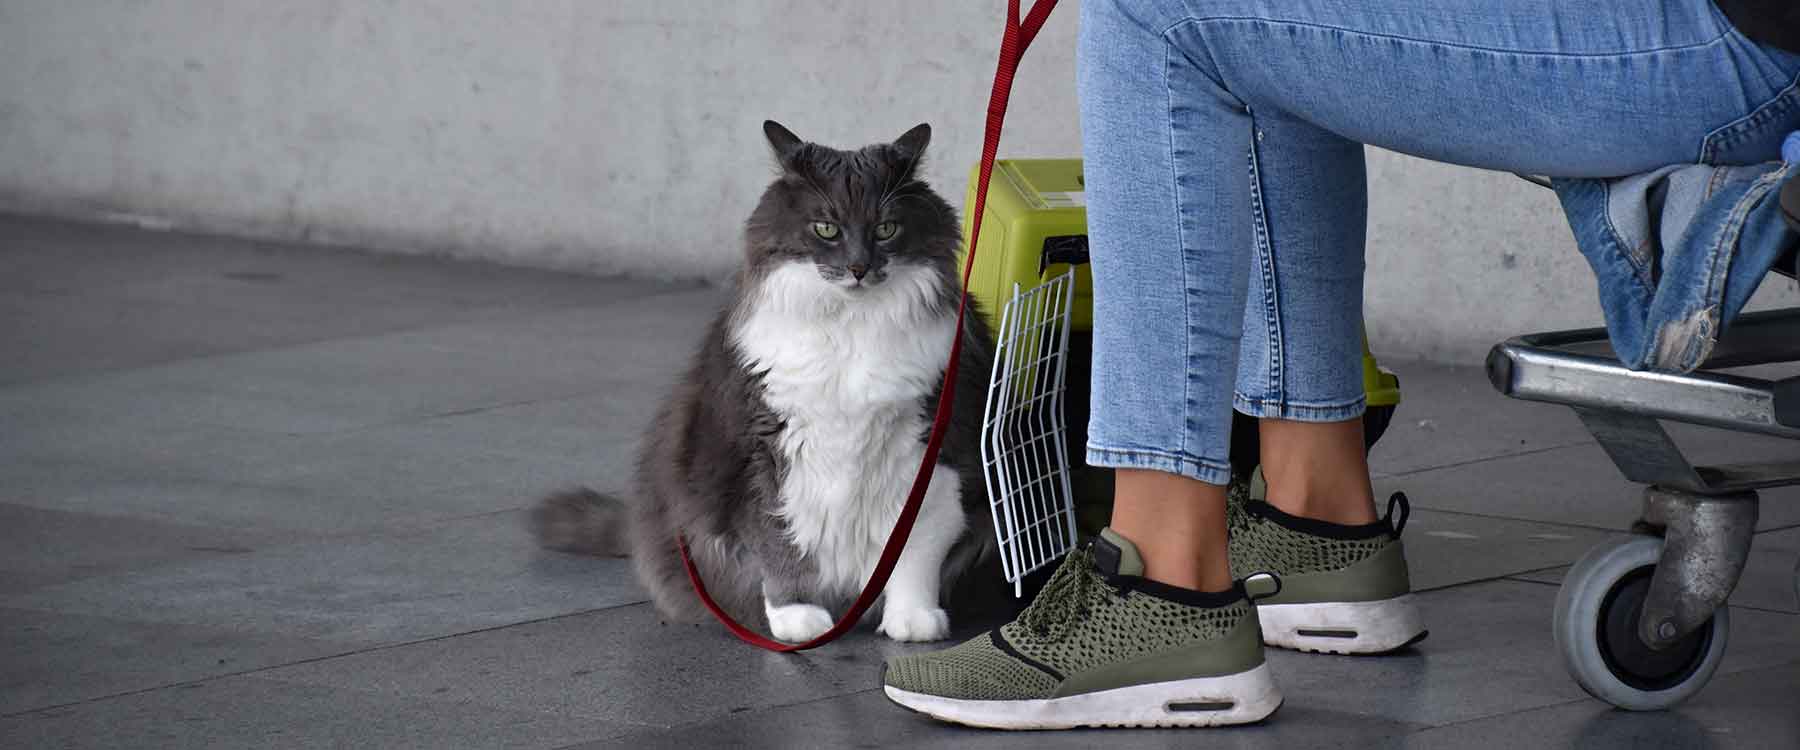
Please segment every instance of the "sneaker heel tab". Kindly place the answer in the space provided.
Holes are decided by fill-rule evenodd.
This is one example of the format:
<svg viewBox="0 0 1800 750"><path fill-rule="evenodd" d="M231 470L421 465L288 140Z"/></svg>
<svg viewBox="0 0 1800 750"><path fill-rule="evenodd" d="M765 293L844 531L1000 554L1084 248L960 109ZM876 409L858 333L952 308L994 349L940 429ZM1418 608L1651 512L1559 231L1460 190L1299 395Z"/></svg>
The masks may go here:
<svg viewBox="0 0 1800 750"><path fill-rule="evenodd" d="M1238 582L1238 587L1243 596L1252 603L1278 595L1281 591L1283 585L1280 577L1271 572L1259 572L1251 574Z"/></svg>
<svg viewBox="0 0 1800 750"><path fill-rule="evenodd" d="M1121 570L1123 558L1123 551L1120 547L1103 537L1097 537L1088 543L1087 551L1094 559L1096 568L1104 574L1116 576Z"/></svg>
<svg viewBox="0 0 1800 750"><path fill-rule="evenodd" d="M1410 516L1410 503L1404 492L1395 492L1390 496L1387 514L1385 520L1391 528L1390 534L1392 538L1399 539Z"/></svg>

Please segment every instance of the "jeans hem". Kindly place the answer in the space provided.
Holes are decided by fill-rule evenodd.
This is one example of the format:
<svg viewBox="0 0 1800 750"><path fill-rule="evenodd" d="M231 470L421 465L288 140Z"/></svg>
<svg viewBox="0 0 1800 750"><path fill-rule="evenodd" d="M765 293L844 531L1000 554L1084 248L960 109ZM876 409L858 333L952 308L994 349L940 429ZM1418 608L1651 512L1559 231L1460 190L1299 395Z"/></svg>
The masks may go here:
<svg viewBox="0 0 1800 750"><path fill-rule="evenodd" d="M1364 414L1366 410L1366 396L1359 396L1349 401L1323 404L1306 404L1275 400L1254 399L1240 393L1235 395L1233 405L1235 410L1250 417L1281 419L1306 422L1339 422L1353 419Z"/></svg>
<svg viewBox="0 0 1800 750"><path fill-rule="evenodd" d="M1170 473L1214 485L1228 485L1231 480L1231 470L1228 462L1221 462L1157 450L1108 448L1089 443L1087 447L1086 460L1089 465L1102 468L1155 470Z"/></svg>

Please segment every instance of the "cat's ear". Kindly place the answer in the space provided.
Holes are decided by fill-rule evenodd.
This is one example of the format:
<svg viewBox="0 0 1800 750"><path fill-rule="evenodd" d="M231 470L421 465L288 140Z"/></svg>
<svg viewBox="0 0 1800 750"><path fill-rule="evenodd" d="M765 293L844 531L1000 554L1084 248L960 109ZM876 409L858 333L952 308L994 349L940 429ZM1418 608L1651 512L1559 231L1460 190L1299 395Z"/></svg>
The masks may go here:
<svg viewBox="0 0 1800 750"><path fill-rule="evenodd" d="M793 156L804 144L800 138L780 124L772 120L766 120L763 125L764 132L778 161L785 167L789 165Z"/></svg>
<svg viewBox="0 0 1800 750"><path fill-rule="evenodd" d="M922 123L909 130L894 141L893 146L906 154L908 158L915 161L922 156L930 140L931 134L931 127L927 123Z"/></svg>

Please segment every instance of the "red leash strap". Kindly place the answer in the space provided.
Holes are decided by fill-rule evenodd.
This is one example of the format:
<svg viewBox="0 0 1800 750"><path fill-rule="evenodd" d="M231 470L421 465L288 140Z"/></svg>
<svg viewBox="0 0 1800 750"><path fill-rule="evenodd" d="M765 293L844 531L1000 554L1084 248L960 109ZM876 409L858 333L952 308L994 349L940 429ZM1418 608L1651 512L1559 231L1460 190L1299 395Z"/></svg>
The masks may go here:
<svg viewBox="0 0 1800 750"><path fill-rule="evenodd" d="M968 280L975 256L989 184L1011 87L1019 60L1055 5L1056 0L1036 0L1021 23L1019 0L1008 0L1007 19L989 104L975 203L954 338L944 376L944 382L923 456L909 494L872 575L850 609L827 632L805 643L793 644L779 642L755 633L730 617L709 595L689 554L685 538L678 536L677 542L688 577L702 602L729 631L745 642L775 652L790 652L810 649L831 642L853 628L883 590L912 530L931 479L951 415L962 340L962 327L968 300Z"/></svg>

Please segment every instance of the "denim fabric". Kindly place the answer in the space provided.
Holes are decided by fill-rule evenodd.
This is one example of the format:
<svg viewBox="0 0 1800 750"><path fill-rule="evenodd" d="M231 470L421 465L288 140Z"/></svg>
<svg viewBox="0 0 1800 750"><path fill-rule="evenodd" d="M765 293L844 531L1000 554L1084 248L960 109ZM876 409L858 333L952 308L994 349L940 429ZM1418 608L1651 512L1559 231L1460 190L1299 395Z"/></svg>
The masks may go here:
<svg viewBox="0 0 1800 750"><path fill-rule="evenodd" d="M1094 296L1094 372L1087 461L1098 466L1157 469L1213 483L1227 482L1230 411L1315 422L1351 419L1363 411L1359 336L1367 198L1362 143L1463 165L1555 176L1583 251L1600 260L1602 301L1610 316L1644 321L1638 340L1656 342L1658 303L1679 313L1718 286L1722 323L1735 290L1754 285L1760 249L1734 268L1727 257L1770 244L1778 229L1762 187L1775 165L1714 171L1701 189L1683 178L1620 201L1620 178L1679 164L1752 165L1775 159L1781 136L1800 125L1800 57L1747 41L1705 0L1085 0L1078 60ZM1642 216L1682 214L1686 227L1651 247L1659 272L1617 263L1645 246L1607 222L1623 205L1652 206ZM1664 341L1647 350L1693 353Z"/></svg>
<svg viewBox="0 0 1800 750"><path fill-rule="evenodd" d="M1728 324L1741 311L1793 238L1781 219L1778 191L1795 166L1767 162L1748 166L1678 165L1617 179L1557 179L1552 181L1575 230L1578 246L1596 274L1609 336L1616 356L1630 368L1684 373L1702 365Z"/></svg>

